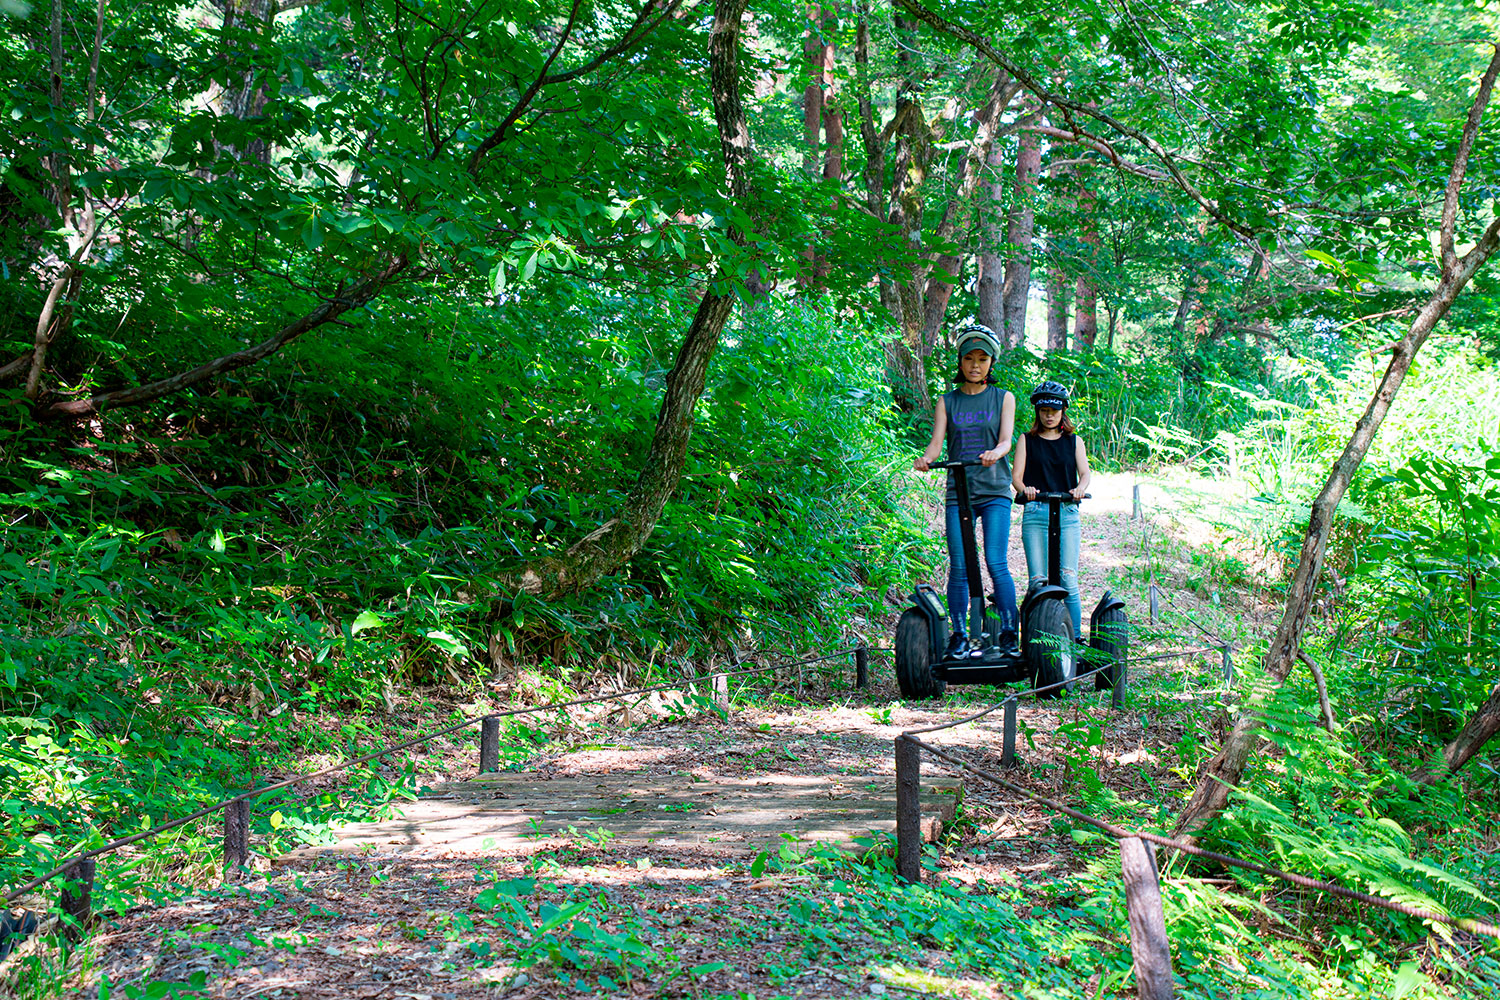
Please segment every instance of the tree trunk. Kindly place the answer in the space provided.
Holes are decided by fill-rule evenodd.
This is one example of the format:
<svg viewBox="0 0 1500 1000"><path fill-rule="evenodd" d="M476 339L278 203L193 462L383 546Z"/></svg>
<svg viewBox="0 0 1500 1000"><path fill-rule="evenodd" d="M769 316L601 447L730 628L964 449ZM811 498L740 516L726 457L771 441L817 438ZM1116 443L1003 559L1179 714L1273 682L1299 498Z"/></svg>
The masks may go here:
<svg viewBox="0 0 1500 1000"><path fill-rule="evenodd" d="M999 117L1016 89L1004 73L998 73L991 87L987 101L974 115L976 131L961 163L957 182L934 232L934 242L941 245L951 242L964 218L982 177L982 167L991 149ZM960 266L960 257L955 254L945 254L936 260L927 280L922 305L922 344L928 352L937 341Z"/></svg>
<svg viewBox="0 0 1500 1000"><path fill-rule="evenodd" d="M1421 784L1434 784L1459 770L1481 750L1500 730L1500 685L1492 690L1489 697L1467 721L1457 737L1444 747L1440 759L1428 770L1416 777Z"/></svg>
<svg viewBox="0 0 1500 1000"><path fill-rule="evenodd" d="M898 87L894 113L896 152L894 163L894 185L887 219L900 233L902 245L914 257L920 254L923 204L921 190L930 153L929 130L917 97L918 51L915 46L915 23L898 15L893 18L898 43L897 62L904 76ZM887 357L899 357L899 381L892 385L898 405L907 410L926 411L932 406L926 382L925 357L922 347L921 269L913 265L906 281L894 281L895 314L900 328L900 348L887 348Z"/></svg>
<svg viewBox="0 0 1500 1000"><path fill-rule="evenodd" d="M1199 294L1199 280L1194 267L1188 267L1185 272L1182 295L1174 315L1173 328L1179 338L1185 337L1187 319L1195 305Z"/></svg>
<svg viewBox="0 0 1500 1000"><path fill-rule="evenodd" d="M267 42L273 29L276 6L274 0L225 0L223 7L223 33L226 48L244 43L246 50L239 53L223 52L225 60L253 62L261 46L254 41L239 42L243 35L262 35ZM216 103L222 115L242 120L261 117L270 95L254 65L243 71L238 81L220 94ZM243 149L231 148L231 152L246 159L268 164L271 151L263 139L256 138L249 141Z"/></svg>
<svg viewBox="0 0 1500 1000"><path fill-rule="evenodd" d="M1067 348L1069 313L1068 286L1067 276L1060 266L1054 263L1048 269L1047 297L1048 301L1048 324L1047 351L1061 351Z"/></svg>
<svg viewBox="0 0 1500 1000"><path fill-rule="evenodd" d="M1078 277L1076 282L1073 342L1075 350L1089 349L1094 346L1097 336L1096 291L1092 281L1087 275Z"/></svg>
<svg viewBox="0 0 1500 1000"><path fill-rule="evenodd" d="M1446 188L1439 240L1440 274L1438 284L1402 339L1394 346L1391 360L1373 396L1314 503L1295 575L1289 588L1284 614L1263 664L1270 683L1257 685L1242 708L1220 751L1204 765L1193 795L1178 821L1179 832L1195 836L1227 803L1230 790L1238 785L1259 732L1261 706L1286 679L1295 665L1311 607L1336 509L1376 435L1418 351L1479 268L1500 248L1500 219L1493 220L1473 247L1460 258L1455 251L1454 229L1469 156L1500 66L1500 51L1497 47L1472 104ZM1456 761L1469 743L1454 749Z"/></svg>
<svg viewBox="0 0 1500 1000"><path fill-rule="evenodd" d="M976 290L977 300L976 321L999 333L1004 327L1004 230L1001 224L1004 189L1005 148L993 142L985 161L989 177L984 186L985 196L981 204L980 237L980 252L978 256Z"/></svg>
<svg viewBox="0 0 1500 1000"><path fill-rule="evenodd" d="M1035 196L1041 160L1040 139L1036 132L1025 126L1038 120L1039 111L1034 110L1021 120L1012 202L1007 223L1006 241L1009 255L1005 270L1003 298L1004 302L1004 341L1011 346L1021 346L1025 340L1026 319L1032 275L1031 246L1034 233Z"/></svg>
<svg viewBox="0 0 1500 1000"><path fill-rule="evenodd" d="M1097 293L1094 276L1097 272L1097 259L1100 243L1100 239L1094 214L1097 200L1080 177L1077 198L1077 208L1081 217L1080 228L1080 239L1089 258L1084 263L1086 270L1077 278L1075 300L1074 347L1078 350L1091 349L1095 344L1097 333L1096 299Z"/></svg>
<svg viewBox="0 0 1500 1000"><path fill-rule="evenodd" d="M667 381L652 440L638 479L617 517L570 547L562 557L544 559L523 569L516 579L521 590L548 597L580 591L624 566L652 533L664 507L679 482L691 434L693 412L705 386L708 366L733 307L733 293L714 291L712 284L702 299ZM751 148L747 122L740 95L738 57L741 22L749 0L716 0L714 22L709 41L710 82L714 113L733 200L743 206L751 199L747 169ZM732 227L728 233L736 245L745 247L747 235Z"/></svg>
<svg viewBox="0 0 1500 1000"><path fill-rule="evenodd" d="M803 171L808 178L815 179L819 176L820 130L822 120L824 99L823 60L824 45L823 36L823 10L820 2L812 2L808 8L808 22L803 39L803 50L806 78L803 99L803 124L804 132Z"/></svg>
<svg viewBox="0 0 1500 1000"><path fill-rule="evenodd" d="M856 9L856 40L855 49L856 93L859 127L866 160L862 174L867 208L873 217L882 218L886 215L885 170L888 135L875 125L869 68L869 0L860 0ZM876 278L881 305L894 322L899 323L899 305L894 286L887 275L888 267L881 266ZM893 119L889 128L893 129L899 124Z"/></svg>

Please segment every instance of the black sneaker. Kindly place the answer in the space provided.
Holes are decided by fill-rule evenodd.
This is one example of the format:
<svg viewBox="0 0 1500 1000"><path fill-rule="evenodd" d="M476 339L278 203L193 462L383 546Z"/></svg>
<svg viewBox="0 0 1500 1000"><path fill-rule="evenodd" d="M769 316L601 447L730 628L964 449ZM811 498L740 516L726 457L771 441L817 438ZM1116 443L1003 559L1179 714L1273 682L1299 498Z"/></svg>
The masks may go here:
<svg viewBox="0 0 1500 1000"><path fill-rule="evenodd" d="M1001 632L999 640L1000 649L1003 654L1011 656L1018 656L1020 652L1017 632L1010 630L1006 630Z"/></svg>
<svg viewBox="0 0 1500 1000"><path fill-rule="evenodd" d="M944 654L944 659L953 659L961 657L967 649L967 639L965 634L961 633L954 633L950 639Z"/></svg>

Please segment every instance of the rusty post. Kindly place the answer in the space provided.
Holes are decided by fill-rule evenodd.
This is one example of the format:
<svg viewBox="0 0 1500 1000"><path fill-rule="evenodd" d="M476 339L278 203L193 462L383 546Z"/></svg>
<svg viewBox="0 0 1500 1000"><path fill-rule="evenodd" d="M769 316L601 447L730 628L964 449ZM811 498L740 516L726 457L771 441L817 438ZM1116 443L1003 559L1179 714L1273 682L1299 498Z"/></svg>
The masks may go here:
<svg viewBox="0 0 1500 1000"><path fill-rule="evenodd" d="M1116 664L1114 680L1111 691L1111 710L1119 711L1125 709L1125 697L1128 678L1128 659Z"/></svg>
<svg viewBox="0 0 1500 1000"><path fill-rule="evenodd" d="M500 719L494 716L488 716L482 719L479 770L480 774L494 772L499 770L499 741Z"/></svg>
<svg viewBox="0 0 1500 1000"><path fill-rule="evenodd" d="M248 799L238 799L227 804L224 808L224 833L223 846L224 876L227 880L231 875L249 864L249 848L250 804Z"/></svg>
<svg viewBox="0 0 1500 1000"><path fill-rule="evenodd" d="M1017 714L1017 698L1012 694L1004 703L1004 726L1003 749L1001 763L1003 767L1014 767L1017 763L1016 748Z"/></svg>
<svg viewBox="0 0 1500 1000"><path fill-rule="evenodd" d="M96 861L92 858L83 858L69 864L62 874L66 881L60 897L60 908L63 915L63 934L70 943L76 943L81 939L83 930L91 920L92 890L96 872Z"/></svg>
<svg viewBox="0 0 1500 1000"><path fill-rule="evenodd" d="M860 690L867 689L869 685L868 676L868 649L863 645L858 645L854 651L856 674L856 688Z"/></svg>
<svg viewBox="0 0 1500 1000"><path fill-rule="evenodd" d="M921 882L922 836L920 810L920 746L909 737L899 736L895 742L896 794L897 878L913 883Z"/></svg>

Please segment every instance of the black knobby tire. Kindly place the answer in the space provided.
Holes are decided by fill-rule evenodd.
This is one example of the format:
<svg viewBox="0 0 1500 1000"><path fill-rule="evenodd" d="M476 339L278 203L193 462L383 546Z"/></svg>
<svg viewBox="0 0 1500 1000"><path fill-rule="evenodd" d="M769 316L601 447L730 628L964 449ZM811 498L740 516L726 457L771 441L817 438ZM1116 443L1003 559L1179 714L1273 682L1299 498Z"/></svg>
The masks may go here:
<svg viewBox="0 0 1500 1000"><path fill-rule="evenodd" d="M900 617L896 630L894 648L895 674L902 697L913 700L940 697L943 693L947 683L933 675L932 664L936 651L932 648L932 634L927 617L916 608L908 608Z"/></svg>
<svg viewBox="0 0 1500 1000"><path fill-rule="evenodd" d="M1110 690L1117 684L1128 657L1129 642L1127 615L1121 606L1104 611L1098 618L1090 633L1089 645L1092 652L1090 668L1097 668L1107 663L1107 667L1094 674L1095 690Z"/></svg>
<svg viewBox="0 0 1500 1000"><path fill-rule="evenodd" d="M1072 623L1064 599L1046 599L1036 603L1029 609L1026 654L1034 688L1049 688L1038 695L1045 698L1056 698L1073 689L1077 670L1073 647Z"/></svg>

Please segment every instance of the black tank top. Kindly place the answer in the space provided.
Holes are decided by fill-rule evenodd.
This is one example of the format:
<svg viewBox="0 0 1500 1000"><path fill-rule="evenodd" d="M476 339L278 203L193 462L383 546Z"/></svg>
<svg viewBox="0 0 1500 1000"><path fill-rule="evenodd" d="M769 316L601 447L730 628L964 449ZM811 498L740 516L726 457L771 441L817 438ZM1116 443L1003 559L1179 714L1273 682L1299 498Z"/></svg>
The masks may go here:
<svg viewBox="0 0 1500 1000"><path fill-rule="evenodd" d="M1075 488L1078 482L1076 449L1076 435L1065 434L1054 440L1047 440L1034 433L1025 434L1026 459L1023 477L1024 484L1044 492L1066 492Z"/></svg>

